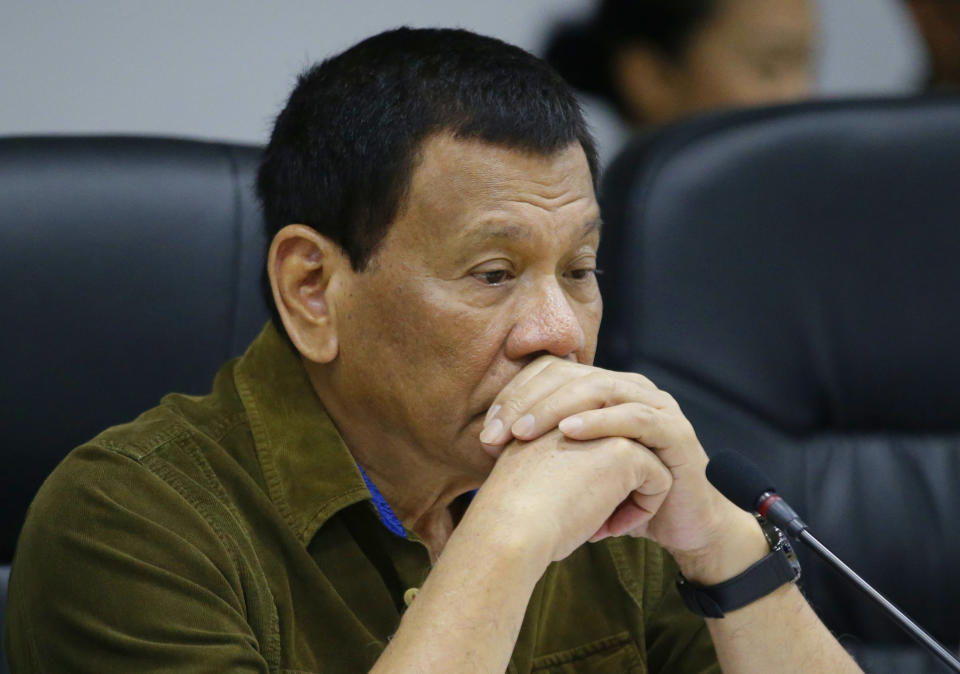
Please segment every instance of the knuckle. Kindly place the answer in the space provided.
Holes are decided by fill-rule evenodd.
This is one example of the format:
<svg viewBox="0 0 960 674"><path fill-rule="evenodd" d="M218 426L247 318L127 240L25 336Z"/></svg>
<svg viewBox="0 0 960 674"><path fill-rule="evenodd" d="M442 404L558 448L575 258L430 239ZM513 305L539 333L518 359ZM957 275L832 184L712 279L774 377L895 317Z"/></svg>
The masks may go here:
<svg viewBox="0 0 960 674"><path fill-rule="evenodd" d="M581 392L587 387L588 390L597 375L596 369L591 367L585 370L583 365L562 361L563 365L563 380L567 386L575 387L572 389Z"/></svg>
<svg viewBox="0 0 960 674"><path fill-rule="evenodd" d="M658 486L662 488L661 491L667 491L672 487L674 480L672 472L661 462L657 461L655 467L652 472Z"/></svg>
<svg viewBox="0 0 960 674"><path fill-rule="evenodd" d="M587 372L582 375L581 380L584 385L592 386L596 386L604 384L608 378L607 373L604 371L594 368Z"/></svg>
<svg viewBox="0 0 960 674"><path fill-rule="evenodd" d="M593 396L595 392L603 386L603 378L602 373L592 370L587 372L578 373L574 382L570 384L582 395L585 394Z"/></svg>
<svg viewBox="0 0 960 674"><path fill-rule="evenodd" d="M527 406L524 400L516 397L511 397L501 403L501 408L499 416L507 418L518 416L525 410Z"/></svg>
<svg viewBox="0 0 960 674"><path fill-rule="evenodd" d="M539 419L553 419L561 414L562 402L555 396L550 396L536 405L532 412L535 418Z"/></svg>
<svg viewBox="0 0 960 674"><path fill-rule="evenodd" d="M662 398L665 407L667 407L678 410L680 409L679 404L673 395L660 389L658 395Z"/></svg>
<svg viewBox="0 0 960 674"><path fill-rule="evenodd" d="M630 373L625 373L631 381L645 388L657 389L657 387L652 380L642 374L634 372L628 372Z"/></svg>
<svg viewBox="0 0 960 674"><path fill-rule="evenodd" d="M633 458L639 449L638 443L633 440L623 437L616 436L605 439L610 448L618 457Z"/></svg>
<svg viewBox="0 0 960 674"><path fill-rule="evenodd" d="M670 471L655 453L651 450L647 449L644 453L646 461L646 466L651 478L659 481L668 478L672 479L672 475Z"/></svg>
<svg viewBox="0 0 960 674"><path fill-rule="evenodd" d="M630 420L637 424L647 425L653 416L653 409L648 406L641 403L631 403L627 409L629 414Z"/></svg>
<svg viewBox="0 0 960 674"><path fill-rule="evenodd" d="M624 391L623 381L618 378L609 376L605 378L604 387L608 399L615 400L622 398Z"/></svg>
<svg viewBox="0 0 960 674"><path fill-rule="evenodd" d="M670 470L651 452L643 452L643 460L639 462L641 474L641 480L644 487L643 492L650 494L658 494L667 492L672 486L673 482L673 476Z"/></svg>
<svg viewBox="0 0 960 674"><path fill-rule="evenodd" d="M607 400L611 400L615 398L620 390L620 384L617 378L613 376L607 371L596 369L582 377L582 386L600 399Z"/></svg>
<svg viewBox="0 0 960 674"><path fill-rule="evenodd" d="M676 429L672 419L669 418L662 414L651 413L650 423L655 427L658 434L662 436L670 437L676 434Z"/></svg>
<svg viewBox="0 0 960 674"><path fill-rule="evenodd" d="M699 444L699 440L695 430L691 423L685 419L683 421L681 433L682 438L688 443L694 443Z"/></svg>

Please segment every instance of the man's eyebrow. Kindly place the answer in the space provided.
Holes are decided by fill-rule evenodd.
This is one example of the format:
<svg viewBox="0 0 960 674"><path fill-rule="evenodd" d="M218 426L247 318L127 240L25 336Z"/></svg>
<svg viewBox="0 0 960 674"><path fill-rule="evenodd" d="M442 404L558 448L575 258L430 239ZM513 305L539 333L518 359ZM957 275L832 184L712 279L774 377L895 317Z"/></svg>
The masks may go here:
<svg viewBox="0 0 960 674"><path fill-rule="evenodd" d="M582 229L581 238L591 234L595 231L600 235L602 232L603 223L602 218L598 217L585 223L584 227Z"/></svg>
<svg viewBox="0 0 960 674"><path fill-rule="evenodd" d="M467 245L481 244L488 241L495 240L527 240L531 238L531 232L526 228L516 224L504 223L486 223L487 226L482 225L467 232L462 237L462 242Z"/></svg>
<svg viewBox="0 0 960 674"><path fill-rule="evenodd" d="M479 244L493 240L512 240L516 241L529 240L533 233L527 228L516 224L504 223L496 223L491 230L480 227L465 233L461 240L465 245ZM584 238L594 232L600 232L603 224L602 219L598 217L587 221L581 229L580 238Z"/></svg>

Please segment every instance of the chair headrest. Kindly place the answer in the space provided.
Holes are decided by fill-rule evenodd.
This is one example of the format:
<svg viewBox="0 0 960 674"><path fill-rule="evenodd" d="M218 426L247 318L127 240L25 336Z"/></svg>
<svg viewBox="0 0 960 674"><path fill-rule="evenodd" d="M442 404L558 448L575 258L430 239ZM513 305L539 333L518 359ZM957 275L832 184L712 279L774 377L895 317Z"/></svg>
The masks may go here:
<svg viewBox="0 0 960 674"><path fill-rule="evenodd" d="M602 192L605 226L601 263L606 306L601 346L610 362L625 368L648 362L695 375L705 387L721 391L779 427L796 432L824 429L960 429L960 348L960 96L917 99L820 102L725 114L681 124L628 146L609 169Z"/></svg>
<svg viewBox="0 0 960 674"><path fill-rule="evenodd" d="M4 469L0 488L13 512L4 512L0 560L8 559L12 542L6 528L20 526L16 512L23 509L47 472L73 447L109 425L125 421L153 405L168 391L207 392L218 365L242 350L268 318L258 287L264 247L262 219L251 189L260 151L257 147L173 139L121 137L16 137L0 139L0 283L5 324L0 341L0 406L4 431Z"/></svg>

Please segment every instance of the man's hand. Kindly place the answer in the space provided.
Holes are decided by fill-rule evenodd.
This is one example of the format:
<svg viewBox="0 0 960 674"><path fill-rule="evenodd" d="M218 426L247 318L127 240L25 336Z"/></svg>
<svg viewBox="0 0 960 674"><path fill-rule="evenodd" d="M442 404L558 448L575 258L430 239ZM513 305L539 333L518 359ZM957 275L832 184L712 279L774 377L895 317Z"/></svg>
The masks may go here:
<svg viewBox="0 0 960 674"><path fill-rule="evenodd" d="M480 438L486 450L497 457L512 440L530 441L557 427L568 439L582 441L619 437L636 440L636 451L651 451L672 474L672 486L663 503L651 503L636 496L623 502L591 540L624 533L648 537L666 547L688 572L702 580L721 580L740 571L765 553L765 542L752 519L727 501L706 480L705 469L708 459L689 422L674 399L640 374L608 371L546 355L527 366L504 388L493 403ZM744 533L749 541L744 561L729 559L724 546L736 533ZM590 487L589 477L578 486L581 491ZM508 451L523 451L524 447L510 446Z"/></svg>
<svg viewBox="0 0 960 674"><path fill-rule="evenodd" d="M485 528L502 532L497 537L516 538L518 544L530 551L544 551L543 564L563 559L588 539L597 539L598 527L603 535L617 535L636 530L644 530L669 493L672 481L671 473L650 450L632 440L621 437L605 437L582 441L570 440L554 428L531 441L510 443L475 498L461 526L469 519L485 517Z"/></svg>

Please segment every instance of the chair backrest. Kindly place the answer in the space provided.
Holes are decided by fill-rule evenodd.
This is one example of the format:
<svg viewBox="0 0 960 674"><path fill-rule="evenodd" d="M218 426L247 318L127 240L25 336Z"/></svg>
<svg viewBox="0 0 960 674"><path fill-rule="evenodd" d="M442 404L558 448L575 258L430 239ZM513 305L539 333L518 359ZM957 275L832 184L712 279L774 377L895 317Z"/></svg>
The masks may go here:
<svg viewBox="0 0 960 674"><path fill-rule="evenodd" d="M171 391L200 394L208 391L219 364L240 353L269 317L258 288L264 248L263 222L252 190L260 149L256 147L175 139L122 137L0 137L0 294L4 323L0 344L0 416L4 435L3 466L0 476L0 566L9 564L26 507L45 476L70 449L110 425L129 420Z"/></svg>
<svg viewBox="0 0 960 674"><path fill-rule="evenodd" d="M680 401L709 452L731 448L748 454L771 473L782 494L793 502L825 543L941 640L956 648L960 635L960 535L954 520L960 501L960 97L820 102L725 114L689 121L632 143L607 171L602 192L605 226L600 262L606 309L599 352L605 365L645 372ZM905 666L897 653L911 654L908 638L819 560L803 555L807 595L828 624L856 651L887 654L888 662L874 671L922 671Z"/></svg>

